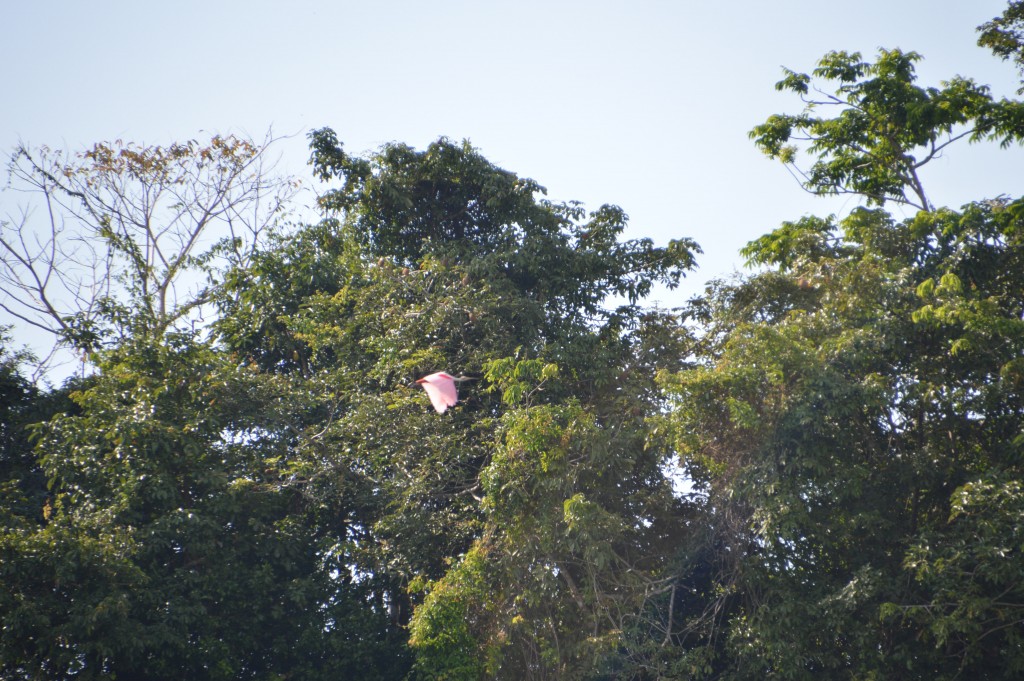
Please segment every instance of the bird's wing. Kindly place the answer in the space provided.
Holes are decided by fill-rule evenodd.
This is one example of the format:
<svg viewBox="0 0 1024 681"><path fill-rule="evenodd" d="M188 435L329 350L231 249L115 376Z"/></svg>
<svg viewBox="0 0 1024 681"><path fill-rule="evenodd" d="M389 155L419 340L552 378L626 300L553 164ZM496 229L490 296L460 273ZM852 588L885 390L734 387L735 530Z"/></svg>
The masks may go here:
<svg viewBox="0 0 1024 681"><path fill-rule="evenodd" d="M457 403L458 399L456 384L451 377L433 375L420 380L420 382L427 394L433 406L438 413L444 413L448 407L452 407Z"/></svg>

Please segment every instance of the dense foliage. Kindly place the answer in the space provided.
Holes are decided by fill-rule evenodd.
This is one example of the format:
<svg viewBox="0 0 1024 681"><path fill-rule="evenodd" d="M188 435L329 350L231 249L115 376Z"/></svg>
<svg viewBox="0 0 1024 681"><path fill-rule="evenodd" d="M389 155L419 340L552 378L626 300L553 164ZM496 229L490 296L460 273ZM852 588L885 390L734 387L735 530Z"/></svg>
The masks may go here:
<svg viewBox="0 0 1024 681"><path fill-rule="evenodd" d="M495 166L470 145L442 139L421 150L394 143L364 157L349 155L330 128L310 134L312 173L323 185L316 224L276 224L292 184L263 175L264 147L234 137L158 148L103 144L77 157L18 149L10 172L96 241L92 288L75 288L77 307L59 308L54 287L17 288L37 273L62 271L56 247L40 262L6 239L1 301L87 359L92 371L53 391L38 387L26 376L34 361L0 341L0 676L13 679L366 679L427 681L493 679L1014 679L1024 668L1024 198L984 198L956 209L935 207L920 168L962 137L1013 144L1024 139L1023 107L961 77L932 89L915 84L915 53L883 50L874 63L840 51L826 56L811 76L788 71L779 88L817 97L801 114L773 116L750 134L765 153L793 164L801 140L812 162L798 178L810 192L859 194L867 204L844 215L787 222L743 249L755 273L716 282L678 311L645 304L655 286L673 287L695 266L696 242L622 238L629 222L621 208L552 202L538 183ZM1021 4L980 28L983 45L1020 64ZM414 380L439 369L463 376L458 405L438 415ZM892 201L921 209L898 220L884 209ZM59 243L65 222L52 222L47 243ZM9 296L17 289L33 293L21 308ZM27 235L27 223L4 226L5 234Z"/></svg>
<svg viewBox="0 0 1024 681"><path fill-rule="evenodd" d="M668 419L697 486L708 495L710 514L721 516L714 539L729 549L716 555L719 593L730 615L722 633L729 638L728 663L738 678L957 678L1012 678L1024 665L1019 629L1022 623L1020 491L1024 414L1019 371L1024 350L1022 204L993 203L927 213L897 224L882 211L859 209L841 221L806 219L756 241L746 251L752 260L781 266L743 281L714 285L695 311L707 321L705 366L664 378L675 403Z"/></svg>

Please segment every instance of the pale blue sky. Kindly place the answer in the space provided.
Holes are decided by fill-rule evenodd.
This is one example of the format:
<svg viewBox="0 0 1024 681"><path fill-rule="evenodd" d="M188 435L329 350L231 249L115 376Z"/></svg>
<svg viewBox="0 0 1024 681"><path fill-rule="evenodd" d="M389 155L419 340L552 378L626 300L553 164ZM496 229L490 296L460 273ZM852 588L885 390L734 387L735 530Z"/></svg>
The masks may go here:
<svg viewBox="0 0 1024 681"><path fill-rule="evenodd" d="M299 134L281 145L281 169L308 179L304 134L315 127L332 126L349 151L369 150L391 140L421 147L441 135L469 139L494 163L544 184L553 199L619 204L632 216L630 237L649 236L661 243L678 236L693 236L705 249L700 269L666 305L679 303L708 279L739 268L738 248L786 220L810 213L846 212L857 204L851 199L823 200L804 194L782 166L760 156L746 132L773 112L799 110L797 100L773 90L783 65L805 72L829 49L861 50L870 56L879 47L913 49L926 56L918 71L926 85L959 73L992 85L996 94L1012 96L1017 83L1013 69L976 46L975 26L1004 11L1004 0L867 0L839 3L805 0L709 2L628 1L404 2L181 0L175 2L0 0L0 146L5 152L20 141L75 149L113 137L153 144L203 136L204 131ZM926 171L925 180L936 203L953 205L1002 193L1021 194L1021 151L962 145Z"/></svg>

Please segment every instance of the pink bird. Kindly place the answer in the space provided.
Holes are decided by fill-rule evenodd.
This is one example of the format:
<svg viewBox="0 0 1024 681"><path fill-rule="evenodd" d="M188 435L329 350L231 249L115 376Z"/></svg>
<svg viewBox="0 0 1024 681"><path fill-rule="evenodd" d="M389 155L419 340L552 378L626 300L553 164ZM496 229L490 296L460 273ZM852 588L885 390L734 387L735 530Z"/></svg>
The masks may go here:
<svg viewBox="0 0 1024 681"><path fill-rule="evenodd" d="M439 413L443 413L458 402L458 397L456 383L460 380L444 372L436 372L415 381L424 388L435 410Z"/></svg>

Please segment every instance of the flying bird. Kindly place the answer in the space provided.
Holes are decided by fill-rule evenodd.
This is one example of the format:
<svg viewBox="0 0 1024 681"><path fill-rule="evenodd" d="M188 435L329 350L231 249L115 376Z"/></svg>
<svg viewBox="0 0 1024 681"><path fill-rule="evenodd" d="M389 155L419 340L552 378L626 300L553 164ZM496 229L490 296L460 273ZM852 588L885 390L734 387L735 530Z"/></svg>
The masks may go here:
<svg viewBox="0 0 1024 681"><path fill-rule="evenodd" d="M456 383L462 379L458 379L444 372L436 372L415 381L424 388L435 410L439 413L443 413L458 402L458 397Z"/></svg>

